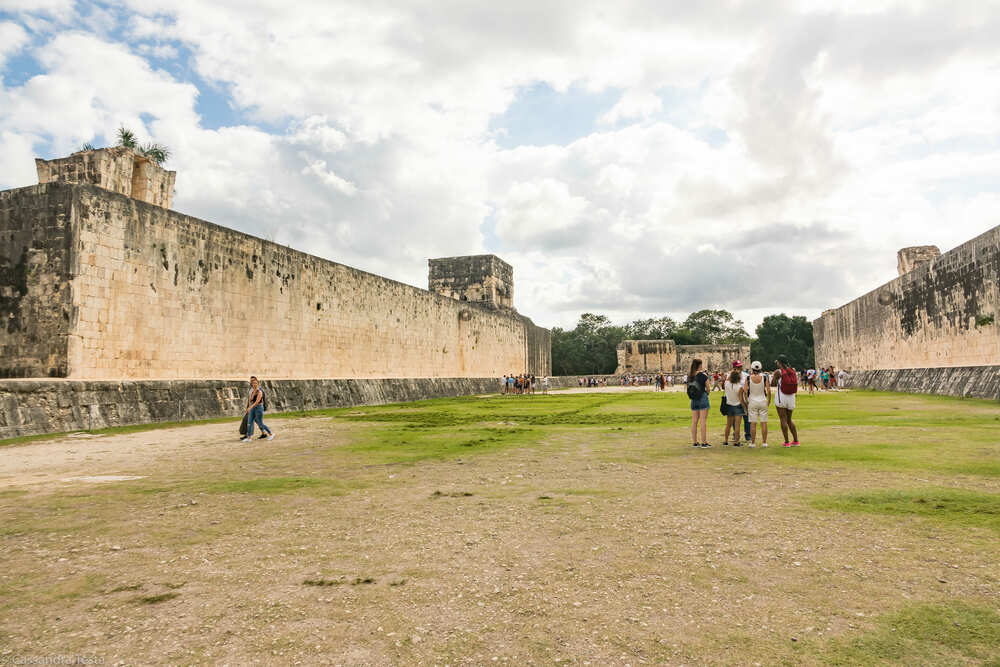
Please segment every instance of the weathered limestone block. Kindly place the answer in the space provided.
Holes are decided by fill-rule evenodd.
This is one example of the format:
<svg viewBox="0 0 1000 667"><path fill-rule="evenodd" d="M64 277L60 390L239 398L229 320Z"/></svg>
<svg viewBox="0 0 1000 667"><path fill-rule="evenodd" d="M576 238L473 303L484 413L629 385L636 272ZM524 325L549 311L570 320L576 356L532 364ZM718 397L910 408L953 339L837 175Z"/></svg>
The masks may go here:
<svg viewBox="0 0 1000 667"><path fill-rule="evenodd" d="M915 246L904 248L898 251L897 258L897 265L898 275L902 276L919 266L931 262L941 255L939 248L933 245L928 246Z"/></svg>
<svg viewBox="0 0 1000 667"><path fill-rule="evenodd" d="M99 149L80 151L67 157L51 160L36 159L36 168L39 184L55 182L62 183L93 185L158 206L169 209L172 203L176 172L166 170L133 149L121 147L110 147Z"/></svg>

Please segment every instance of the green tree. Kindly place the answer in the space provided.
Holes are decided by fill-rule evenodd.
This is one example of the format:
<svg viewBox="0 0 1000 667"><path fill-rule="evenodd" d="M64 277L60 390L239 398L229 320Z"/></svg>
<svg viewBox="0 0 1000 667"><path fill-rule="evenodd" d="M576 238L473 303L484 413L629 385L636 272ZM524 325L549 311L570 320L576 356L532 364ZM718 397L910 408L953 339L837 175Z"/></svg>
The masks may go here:
<svg viewBox="0 0 1000 667"><path fill-rule="evenodd" d="M677 322L668 316L663 317L643 319L636 320L625 325L623 329L626 340L655 340L672 339L674 333L677 328Z"/></svg>
<svg viewBox="0 0 1000 667"><path fill-rule="evenodd" d="M751 341L751 336L747 333L741 320L736 320L729 311L721 310L703 309L690 314L680 328L690 333L689 339L697 342L682 342L674 338L678 344L728 344L747 343Z"/></svg>
<svg viewBox="0 0 1000 667"><path fill-rule="evenodd" d="M756 329L757 338L751 344L751 358L760 361L766 369L772 369L776 366L775 361L778 355L783 354L787 356L791 365L797 369L811 368L815 365L813 331L811 323L803 316L788 316L783 313L765 317L762 322Z"/></svg>
<svg viewBox="0 0 1000 667"><path fill-rule="evenodd" d="M624 327L615 326L606 316L589 313L583 313L575 328L571 330L552 328L552 357L553 373L557 375L596 374L612 374L617 366L616 346L624 339Z"/></svg>

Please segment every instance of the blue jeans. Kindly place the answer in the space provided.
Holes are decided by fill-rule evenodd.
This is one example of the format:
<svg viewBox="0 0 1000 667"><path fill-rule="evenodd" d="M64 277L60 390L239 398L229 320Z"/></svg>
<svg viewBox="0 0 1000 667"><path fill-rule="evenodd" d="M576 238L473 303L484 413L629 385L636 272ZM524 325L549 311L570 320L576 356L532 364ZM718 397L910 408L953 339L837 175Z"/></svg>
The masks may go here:
<svg viewBox="0 0 1000 667"><path fill-rule="evenodd" d="M270 434L271 431L262 421L264 411L262 405L258 405L250 409L247 427L247 438L252 437L255 423L259 425L261 431Z"/></svg>

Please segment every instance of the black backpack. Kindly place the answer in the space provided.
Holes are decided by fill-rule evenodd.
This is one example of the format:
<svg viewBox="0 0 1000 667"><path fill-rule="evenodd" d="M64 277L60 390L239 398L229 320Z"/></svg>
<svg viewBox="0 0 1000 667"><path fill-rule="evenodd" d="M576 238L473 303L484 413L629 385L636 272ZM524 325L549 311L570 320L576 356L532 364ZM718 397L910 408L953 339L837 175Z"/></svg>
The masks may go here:
<svg viewBox="0 0 1000 667"><path fill-rule="evenodd" d="M688 381L686 389L688 397L693 400L700 399L703 393L703 390L698 384L696 380L697 376Z"/></svg>
<svg viewBox="0 0 1000 667"><path fill-rule="evenodd" d="M262 400L261 405L263 410L266 411L268 410L267 396L262 387L259 387L259 391L261 392L262 396Z"/></svg>

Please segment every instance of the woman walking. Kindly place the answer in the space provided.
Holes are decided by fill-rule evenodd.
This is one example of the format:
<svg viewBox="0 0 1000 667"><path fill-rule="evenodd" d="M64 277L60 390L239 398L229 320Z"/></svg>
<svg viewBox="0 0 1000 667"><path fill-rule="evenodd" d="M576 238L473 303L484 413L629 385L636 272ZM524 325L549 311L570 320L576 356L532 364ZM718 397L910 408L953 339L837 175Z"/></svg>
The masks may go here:
<svg viewBox="0 0 1000 667"><path fill-rule="evenodd" d="M761 447L767 447L767 429L768 413L771 397L769 383L761 371L763 367L759 361L753 361L751 365L751 373L743 389L743 401L746 406L747 416L751 430L751 440L748 446L753 449L756 445L758 421L762 430L762 442Z"/></svg>
<svg viewBox="0 0 1000 667"><path fill-rule="evenodd" d="M703 369L703 361L697 358L692 360L688 375L687 392L689 398L692 415L691 435L694 447L707 448L711 446L707 441L707 416L710 405L708 392L710 388L708 375ZM698 436L700 426L700 445Z"/></svg>
<svg viewBox="0 0 1000 667"><path fill-rule="evenodd" d="M730 428L734 430L734 441L733 446L740 447L741 419L745 413L743 408L741 391L743 386L742 381L742 374L738 368L734 368L726 379L724 389L727 405L727 420L725 429L723 445L729 445Z"/></svg>
<svg viewBox="0 0 1000 667"><path fill-rule="evenodd" d="M263 423L262 419L266 404L266 400L264 392L260 386L258 380L255 376L251 376L250 381L251 390L248 400L248 406L245 413L248 415L246 436L240 442L250 442L253 435L254 424L259 425L262 433L260 437L272 440L274 436L271 430Z"/></svg>

